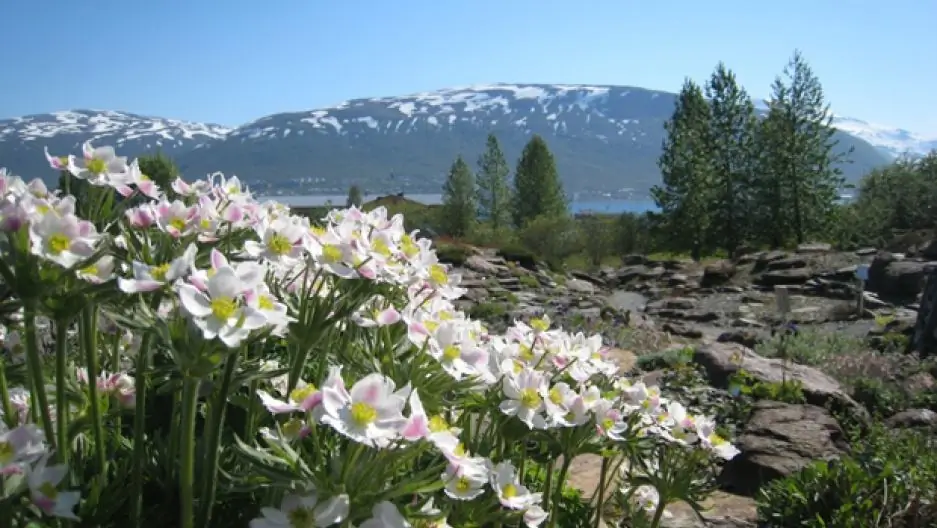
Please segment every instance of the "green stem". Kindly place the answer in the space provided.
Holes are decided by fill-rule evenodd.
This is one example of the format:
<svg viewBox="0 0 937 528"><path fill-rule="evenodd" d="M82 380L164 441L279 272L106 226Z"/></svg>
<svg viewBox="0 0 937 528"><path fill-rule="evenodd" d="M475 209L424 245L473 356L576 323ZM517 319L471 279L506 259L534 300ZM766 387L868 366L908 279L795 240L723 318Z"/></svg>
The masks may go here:
<svg viewBox="0 0 937 528"><path fill-rule="evenodd" d="M666 502L661 501L658 505L651 523L651 528L658 528L662 519L665 510Z"/></svg>
<svg viewBox="0 0 937 528"><path fill-rule="evenodd" d="M0 357L0 409L2 409L4 421L7 427L11 429L15 428L18 422L18 418L14 414L9 394L9 388L6 376L5 367L5 360Z"/></svg>
<svg viewBox="0 0 937 528"><path fill-rule="evenodd" d="M254 423L256 419L257 402L253 398L260 386L258 380L250 381L249 388L249 394L251 398L248 405L246 419L245 423L244 440L249 441L254 438L255 433L254 430Z"/></svg>
<svg viewBox="0 0 937 528"><path fill-rule="evenodd" d="M214 401L211 405L206 437L207 438L203 452L207 462L205 469L201 473L202 480L200 499L199 526L209 526L212 510L214 504L217 485L217 470L220 456L222 429L224 424L227 406L227 400L240 355L240 351L229 356L225 361L225 367L219 388Z"/></svg>
<svg viewBox="0 0 937 528"><path fill-rule="evenodd" d="M547 465L546 472L547 470L543 494L543 498L544 502L543 507L544 511L550 512L549 511L551 499L551 494L554 474L555 466L555 460L551 459Z"/></svg>
<svg viewBox="0 0 937 528"><path fill-rule="evenodd" d="M594 528L599 528L601 523L602 515L602 510L604 503L606 488L606 481L609 463L609 459L603 456L600 474L599 487L597 491L597 504L594 524Z"/></svg>
<svg viewBox="0 0 937 528"><path fill-rule="evenodd" d="M57 450L56 456L60 463L67 464L69 452L68 445L68 419L66 391L67 365L67 333L68 323L62 318L55 320L56 344L55 342L56 358L56 424L57 444L63 448ZM89 383L96 383L96 379L89 379Z"/></svg>
<svg viewBox="0 0 937 528"><path fill-rule="evenodd" d="M105 446L105 437L100 409L100 403L97 384L97 380L99 376L99 361L96 338L96 307L90 306L81 312L81 337L87 365L87 373L89 380L89 395L91 402L90 412L92 424L92 435L94 439L95 456L99 471L102 479L106 473L107 461Z"/></svg>
<svg viewBox="0 0 937 528"><path fill-rule="evenodd" d="M550 513L549 522L549 528L555 528L557 519L559 513L558 509L559 499L565 486L566 478L572 459L572 457L567 454L563 455L564 460L556 483L557 486L553 493L554 494L553 509Z"/></svg>
<svg viewBox="0 0 937 528"><path fill-rule="evenodd" d="M147 383L149 367L149 348L152 334L146 333L142 339L137 355L135 370L135 407L134 416L132 489L131 493L132 501L132 516L135 526L140 528L144 525L143 512L143 481L145 446L144 447L145 438L147 395Z"/></svg>
<svg viewBox="0 0 937 528"><path fill-rule="evenodd" d="M32 388L31 400L35 402L34 409L38 409L38 417L41 421L46 438L55 449L56 439L49 408L42 368L42 363L38 348L35 310L31 305L24 309L24 322L26 338L27 360Z"/></svg>
<svg viewBox="0 0 937 528"><path fill-rule="evenodd" d="M179 479L179 488L181 507L181 517L180 528L192 528L196 527L194 515L194 483L196 418L197 414L198 392L200 383L200 379L185 377L182 400L181 435L181 465Z"/></svg>

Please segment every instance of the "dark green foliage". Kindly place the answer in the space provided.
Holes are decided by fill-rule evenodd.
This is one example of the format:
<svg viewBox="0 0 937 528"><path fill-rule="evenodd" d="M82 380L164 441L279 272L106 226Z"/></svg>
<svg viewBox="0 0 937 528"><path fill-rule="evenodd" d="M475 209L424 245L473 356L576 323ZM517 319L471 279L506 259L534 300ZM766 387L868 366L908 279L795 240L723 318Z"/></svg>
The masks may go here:
<svg viewBox="0 0 937 528"><path fill-rule="evenodd" d="M754 130L757 122L752 101L743 88L739 85L733 72L720 62L706 85L706 94L710 104L710 126L711 142L709 162L713 176L711 180L713 200L710 204L710 219L713 239L722 241L720 245L732 255L745 241L749 233L752 209L751 187L754 171Z"/></svg>
<svg viewBox="0 0 937 528"><path fill-rule="evenodd" d="M494 134L488 134L485 153L478 159L479 171L476 179L478 215L486 220L493 231L497 232L509 225L511 218L511 190L508 179L510 171L507 161Z"/></svg>
<svg viewBox="0 0 937 528"><path fill-rule="evenodd" d="M442 243L435 244L435 249L437 257L440 262L458 266L462 266L471 253L468 249L462 246Z"/></svg>
<svg viewBox="0 0 937 528"><path fill-rule="evenodd" d="M514 181L513 204L513 220L516 227L524 227L534 219L541 216L550 217L562 217L568 215L568 203L557 170L553 155L542 137L535 135L527 144L518 162Z"/></svg>
<svg viewBox="0 0 937 528"><path fill-rule="evenodd" d="M582 240L582 245L590 264L594 267L600 266L606 258L615 254L616 246L616 239L618 235L617 226L614 218L604 217L596 215L587 215L578 219L579 227L578 237Z"/></svg>
<svg viewBox="0 0 937 528"><path fill-rule="evenodd" d="M582 237L575 220L566 215L550 215L544 214L527 221L518 234L521 243L535 254L541 257L552 267L559 267L565 259L582 251Z"/></svg>
<svg viewBox="0 0 937 528"><path fill-rule="evenodd" d="M160 190L170 199L174 199L177 197L171 186L172 182L179 176L179 171L172 159L160 151L152 155L143 155L137 159L141 172L147 177L159 186Z"/></svg>
<svg viewBox="0 0 937 528"><path fill-rule="evenodd" d="M881 426L874 426L868 431L851 433L853 452L841 460L829 462L816 462L797 474L773 482L761 491L758 507L760 518L772 526L790 526L860 528L931 526L937 525L937 508L933 501L937 494L937 441L926 433L904 430L889 430Z"/></svg>
<svg viewBox="0 0 937 528"><path fill-rule="evenodd" d="M760 125L758 136L758 177L754 188L761 217L758 222L764 241L778 248L788 240L800 243L821 232L829 224L835 213L835 204L844 182L839 166L851 152L837 152L831 113L818 78L799 52L795 51L783 74L786 79L779 77L773 83L768 115Z"/></svg>
<svg viewBox="0 0 937 528"><path fill-rule="evenodd" d="M555 526L566 528L591 528L595 512L591 502L586 500L578 489L564 485L558 504L558 513ZM543 490L545 486L547 471L539 466L532 465L524 473L524 485L531 489Z"/></svg>
<svg viewBox="0 0 937 528"><path fill-rule="evenodd" d="M529 250L516 244L510 244L502 247L497 250L497 255L508 262L512 262L526 269L532 270L536 268L538 260L537 256Z"/></svg>
<svg viewBox="0 0 937 528"><path fill-rule="evenodd" d="M456 159L451 168L443 190L443 203L441 209L440 223L445 234L456 237L461 237L470 233L476 221L475 183L473 174L461 156Z"/></svg>
<svg viewBox="0 0 937 528"><path fill-rule="evenodd" d="M360 187L356 184L352 184L349 188L348 193L346 200L346 207L360 207L363 202L363 194Z"/></svg>
<svg viewBox="0 0 937 528"><path fill-rule="evenodd" d="M661 210L674 244L691 250L693 257L698 260L704 249L708 233L712 193L713 168L711 162L712 135L710 129L711 114L709 106L699 86L687 78L678 97L672 117L665 124L667 135L663 144L663 151L658 163L661 170L662 185L652 188L652 195L657 205ZM632 245L633 240L621 240L620 247ZM623 223L632 219L623 215ZM625 249L625 253L631 253L632 249Z"/></svg>

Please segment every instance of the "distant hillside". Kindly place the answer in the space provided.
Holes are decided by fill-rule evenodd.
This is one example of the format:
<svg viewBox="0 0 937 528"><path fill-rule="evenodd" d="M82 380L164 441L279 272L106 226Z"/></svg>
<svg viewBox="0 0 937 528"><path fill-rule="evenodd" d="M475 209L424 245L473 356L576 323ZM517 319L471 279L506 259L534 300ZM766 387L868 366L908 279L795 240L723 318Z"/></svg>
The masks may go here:
<svg viewBox="0 0 937 528"><path fill-rule="evenodd" d="M489 131L497 134L512 165L533 133L544 136L556 156L563 181L570 192L623 195L642 194L659 180L657 162L663 138L663 123L672 113L675 94L624 86L499 84L434 91L406 96L350 100L330 108L272 115L235 128L107 111L80 110L0 120L0 165L26 176L42 175L51 181L56 177L46 165L41 149L46 145L54 153L76 152L84 140L116 145L122 154L132 156L161 149L174 157L188 178L219 171L237 174L258 191L304 194L342 194L355 182L371 193L438 193L448 168L460 153L474 166ZM856 119L838 118L845 128L876 144L846 133L836 133L842 150L853 148L852 163L842 166L847 178L854 181L873 168L889 162L904 144L907 150L924 149L930 143L906 131L876 128Z"/></svg>

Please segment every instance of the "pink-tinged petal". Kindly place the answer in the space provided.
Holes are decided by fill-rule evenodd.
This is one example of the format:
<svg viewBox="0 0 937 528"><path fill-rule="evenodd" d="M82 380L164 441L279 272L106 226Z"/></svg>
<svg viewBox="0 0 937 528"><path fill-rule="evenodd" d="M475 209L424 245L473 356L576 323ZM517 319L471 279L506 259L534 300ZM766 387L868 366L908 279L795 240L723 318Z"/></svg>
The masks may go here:
<svg viewBox="0 0 937 528"><path fill-rule="evenodd" d="M261 400L262 404L271 414L279 414L298 411L299 407L292 403L283 401L275 398L265 391L259 389L256 393Z"/></svg>
<svg viewBox="0 0 937 528"><path fill-rule="evenodd" d="M134 192L134 190L128 186L124 185L117 185L116 189L119 194L124 197L128 197L132 195Z"/></svg>
<svg viewBox="0 0 937 528"><path fill-rule="evenodd" d="M386 378L382 375L378 373L373 373L366 376L355 383L350 392L351 397L353 402L362 402L377 406L388 393L387 389Z"/></svg>
<svg viewBox="0 0 937 528"><path fill-rule="evenodd" d="M322 403L323 399L323 395L321 391L316 391L316 392L308 396L304 399L300 405L302 409L308 412L318 407Z"/></svg>
<svg viewBox="0 0 937 528"><path fill-rule="evenodd" d="M234 204L230 204L224 211L222 215L225 221L232 222L238 222L244 218L244 211L242 207L238 205Z"/></svg>
<svg viewBox="0 0 937 528"><path fill-rule="evenodd" d="M322 405L326 413L330 415L335 416L350 403L339 391L332 388L324 388L322 391Z"/></svg>
<svg viewBox="0 0 937 528"><path fill-rule="evenodd" d="M391 307L391 308L386 309L379 313L376 319L380 325L388 325L395 324L401 320L401 315L395 308Z"/></svg>
<svg viewBox="0 0 937 528"><path fill-rule="evenodd" d="M217 269L228 265L228 262L226 258L221 252L214 248L210 252L210 258L211 264L214 269Z"/></svg>
<svg viewBox="0 0 937 528"><path fill-rule="evenodd" d="M428 436L430 432L428 426L428 422L426 416L413 416L408 419L406 424L400 433L406 440L415 441Z"/></svg>
<svg viewBox="0 0 937 528"><path fill-rule="evenodd" d="M118 288L125 293L129 294L154 291L158 289L162 286L162 283L149 279L130 279L118 278Z"/></svg>

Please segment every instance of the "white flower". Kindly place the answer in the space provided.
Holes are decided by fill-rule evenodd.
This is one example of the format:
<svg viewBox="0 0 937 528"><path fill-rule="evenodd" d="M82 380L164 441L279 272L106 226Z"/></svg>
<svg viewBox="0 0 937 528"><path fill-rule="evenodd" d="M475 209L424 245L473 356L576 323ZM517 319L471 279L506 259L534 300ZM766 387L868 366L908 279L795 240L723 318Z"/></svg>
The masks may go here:
<svg viewBox="0 0 937 528"><path fill-rule="evenodd" d="M46 452L43 442L43 434L40 428L32 423L15 427L0 434L0 475L6 475L21 472L24 464L30 463Z"/></svg>
<svg viewBox="0 0 937 528"><path fill-rule="evenodd" d="M229 347L234 348L254 330L263 327L266 321L262 313L244 303L244 294L252 285L243 283L237 276L231 267L226 266L217 270L207 283L208 296L191 285L183 283L178 286L179 297L183 307L206 339L218 338Z"/></svg>
<svg viewBox="0 0 937 528"><path fill-rule="evenodd" d="M134 293L154 291L165 284L170 284L178 279L183 278L192 272L195 265L195 259L198 247L194 244L190 244L181 256L177 257L168 263L157 266L150 266L136 261L132 262L133 279L118 278L118 288L125 293Z"/></svg>
<svg viewBox="0 0 937 528"><path fill-rule="evenodd" d="M372 518L365 521L358 528L411 528L412 526L400 513L396 506L387 501L382 501L374 506L372 510Z"/></svg>
<svg viewBox="0 0 937 528"><path fill-rule="evenodd" d="M67 474L67 469L65 465L46 466L50 455L46 453L29 472L27 479L32 501L46 515L74 520L80 520L73 512L74 507L78 504L80 497L79 492L72 491L66 492L59 491L57 487Z"/></svg>
<svg viewBox="0 0 937 528"><path fill-rule="evenodd" d="M313 490L303 495L287 495L283 500L279 509L266 507L261 509L262 517L250 521L249 528L284 528L307 527L328 527L340 523L348 516L350 504L348 496L343 494L332 498L319 504L317 493Z"/></svg>
<svg viewBox="0 0 937 528"><path fill-rule="evenodd" d="M80 220L75 215L65 215L61 216L53 212L49 212L30 225L31 253L56 263L65 268L71 268L80 262L92 256L98 236L91 225Z"/></svg>
<svg viewBox="0 0 937 528"><path fill-rule="evenodd" d="M485 484L488 482L488 473L485 467L481 464L467 462L459 465L452 464L448 467L446 472L441 476L445 484L444 493L448 496L453 499L466 501L475 499L483 493Z"/></svg>
<svg viewBox="0 0 937 528"><path fill-rule="evenodd" d="M541 413L545 408L543 396L546 391L546 382L543 375L539 372L531 369L525 369L515 377L508 376L504 378L503 387L504 394L507 399L501 402L499 407L503 413L509 416L515 416L532 429L546 429L546 421Z"/></svg>
<svg viewBox="0 0 937 528"><path fill-rule="evenodd" d="M398 436L398 432L406 423L402 410L407 400L395 391L394 381L378 373L372 373L357 381L349 392L335 381L327 381L323 388L323 403L324 414L321 421L329 425L342 434L358 442L374 447L382 447Z"/></svg>
<svg viewBox="0 0 937 528"><path fill-rule="evenodd" d="M508 461L502 461L496 465L490 475L490 481L491 487L495 490L502 505L507 508L517 510L523 510L540 501L541 497L540 494L532 494L520 481L519 476L514 466Z"/></svg>

